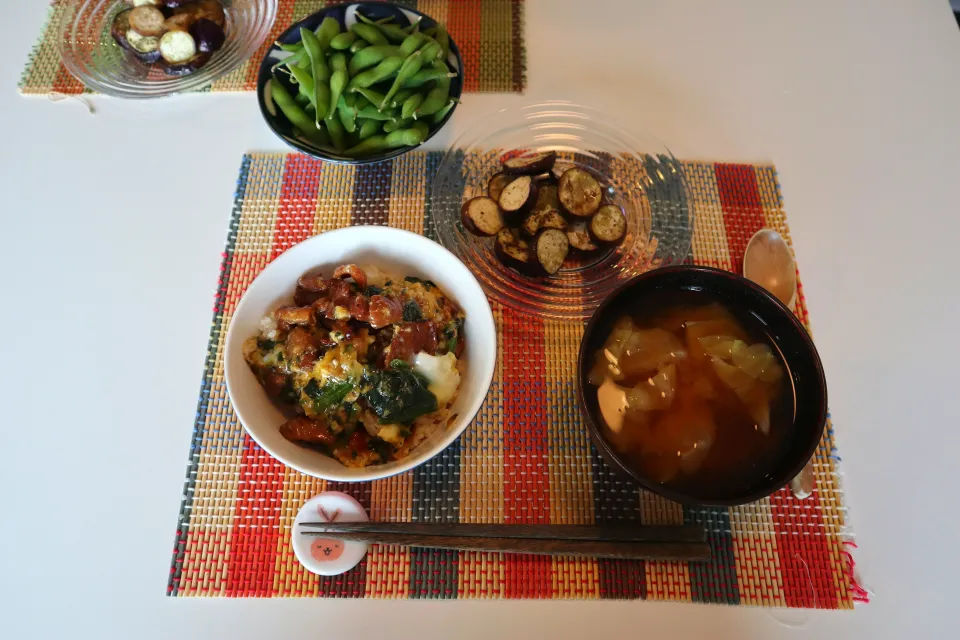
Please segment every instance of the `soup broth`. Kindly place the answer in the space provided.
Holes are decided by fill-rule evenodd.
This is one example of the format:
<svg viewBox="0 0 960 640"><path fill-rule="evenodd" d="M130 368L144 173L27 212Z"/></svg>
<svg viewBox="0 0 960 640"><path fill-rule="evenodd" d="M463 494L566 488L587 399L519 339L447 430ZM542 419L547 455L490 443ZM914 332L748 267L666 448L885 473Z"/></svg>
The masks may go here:
<svg viewBox="0 0 960 640"><path fill-rule="evenodd" d="M786 363L755 317L735 312L707 293L692 291L664 293L618 319L602 348L596 352L588 380L596 389L605 438L647 478L671 487L705 497L746 490L766 476L789 442L794 412L794 394Z"/></svg>

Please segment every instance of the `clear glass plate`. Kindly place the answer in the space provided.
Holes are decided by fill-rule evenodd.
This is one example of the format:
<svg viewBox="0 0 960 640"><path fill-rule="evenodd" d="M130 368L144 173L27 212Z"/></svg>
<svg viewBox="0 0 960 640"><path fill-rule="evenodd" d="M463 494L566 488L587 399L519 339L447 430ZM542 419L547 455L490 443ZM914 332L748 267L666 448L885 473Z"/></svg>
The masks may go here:
<svg viewBox="0 0 960 640"><path fill-rule="evenodd" d="M473 271L490 298L515 309L546 317L583 319L590 316L597 305L623 281L653 268L683 262L690 255L693 221L686 182L681 165L663 144L651 136L630 133L616 125L602 112L566 102L547 102L516 109L504 109L483 119L460 137L442 159L432 186L431 210L440 243L455 254ZM487 193L487 180L499 171L504 154L525 155L550 150L558 151L559 161L589 169L605 183L607 200L623 209L628 221L628 232L621 244L588 254L572 255L556 276L540 278L523 275L503 265L493 253L493 238L478 238L465 230L460 219L461 206L467 199Z"/></svg>
<svg viewBox="0 0 960 640"><path fill-rule="evenodd" d="M121 0L67 0L59 26L61 58L68 71L90 89L102 94L125 98L153 98L202 88L237 68L257 51L267 38L277 15L277 0L221 0L226 16L226 42L206 65L193 74L177 77L168 76L156 65L145 65L116 44L109 31L114 15L131 6Z"/></svg>

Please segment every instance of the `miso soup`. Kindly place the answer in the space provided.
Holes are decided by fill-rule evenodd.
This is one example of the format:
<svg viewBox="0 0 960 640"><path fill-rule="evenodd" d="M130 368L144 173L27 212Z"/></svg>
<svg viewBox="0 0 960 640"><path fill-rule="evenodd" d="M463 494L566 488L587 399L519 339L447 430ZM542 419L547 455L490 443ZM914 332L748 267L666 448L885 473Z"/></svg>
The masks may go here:
<svg viewBox="0 0 960 640"><path fill-rule="evenodd" d="M588 381L595 386L607 441L644 476L670 487L704 496L723 495L748 489L767 476L790 441L794 412L794 392L785 361L756 318L736 312L704 291L663 292L617 319L602 348L595 353Z"/></svg>

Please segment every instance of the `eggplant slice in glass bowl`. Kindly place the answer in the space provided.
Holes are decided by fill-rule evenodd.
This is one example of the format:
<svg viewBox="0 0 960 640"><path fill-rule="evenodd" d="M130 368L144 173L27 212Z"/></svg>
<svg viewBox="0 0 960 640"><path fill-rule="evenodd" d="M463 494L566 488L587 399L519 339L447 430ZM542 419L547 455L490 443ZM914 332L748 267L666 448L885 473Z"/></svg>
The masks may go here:
<svg viewBox="0 0 960 640"><path fill-rule="evenodd" d="M512 308L550 318L586 319L603 299L626 280L656 267L682 263L690 256L694 221L683 168L665 145L652 136L627 132L602 112L567 102L550 102L498 111L463 133L443 157L432 183L430 205L438 239L474 272L489 298ZM556 229L563 231L565 243Z"/></svg>

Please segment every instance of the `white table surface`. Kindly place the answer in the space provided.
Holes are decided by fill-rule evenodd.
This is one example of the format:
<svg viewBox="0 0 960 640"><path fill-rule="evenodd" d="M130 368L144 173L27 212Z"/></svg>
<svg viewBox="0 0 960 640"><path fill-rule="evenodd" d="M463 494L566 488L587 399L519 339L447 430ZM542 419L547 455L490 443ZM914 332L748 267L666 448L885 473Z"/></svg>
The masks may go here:
<svg viewBox="0 0 960 640"><path fill-rule="evenodd" d="M94 117L76 100L59 103L19 97L14 87L47 8L39 1L1 3L0 108L4 124L0 151L0 267L2 347L2 526L0 530L0 636L8 638L246 638L601 637L619 633L719 638L956 638L960 510L949 471L960 443L957 241L960 237L960 33L945 0L731 0L527 2L528 94L468 96L438 146L494 108L556 97L582 101L660 136L680 158L776 162L819 348L825 364L863 583L873 591L873 603L851 612L770 613L760 609L644 602L438 602L169 599L164 594L217 276L241 153L282 148L260 119L254 95L185 96L147 104L97 99ZM130 161L124 150L149 144L153 160Z"/></svg>

